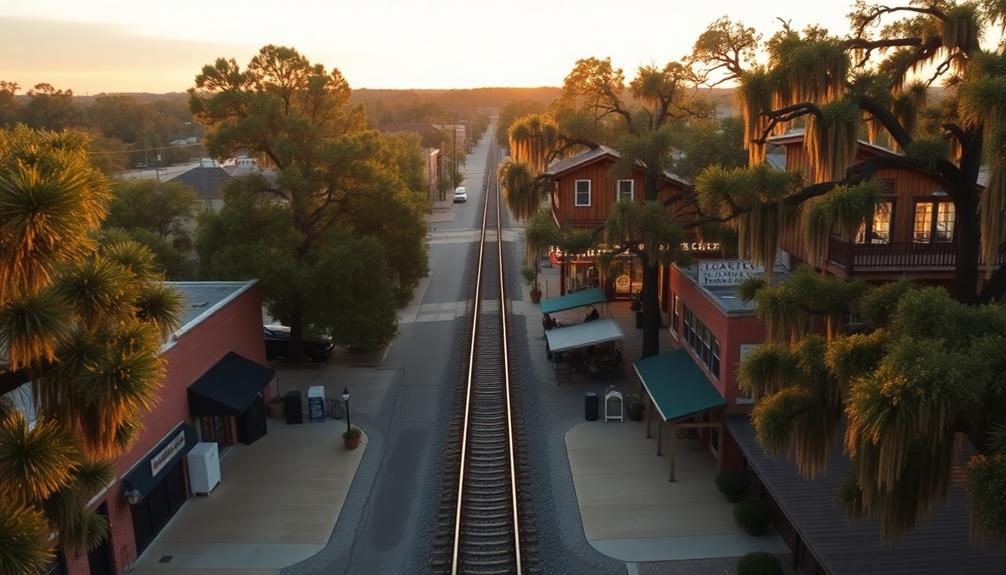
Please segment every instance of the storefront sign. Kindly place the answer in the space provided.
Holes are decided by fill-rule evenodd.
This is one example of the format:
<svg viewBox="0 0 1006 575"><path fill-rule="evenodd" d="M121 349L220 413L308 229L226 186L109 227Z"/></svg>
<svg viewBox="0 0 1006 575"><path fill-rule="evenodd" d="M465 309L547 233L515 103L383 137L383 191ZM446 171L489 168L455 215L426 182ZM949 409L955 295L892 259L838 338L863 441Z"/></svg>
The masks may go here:
<svg viewBox="0 0 1006 575"><path fill-rule="evenodd" d="M700 286L737 286L751 276L759 275L764 273L764 266L753 264L749 261L735 260L704 260L698 262L698 282Z"/></svg>
<svg viewBox="0 0 1006 575"><path fill-rule="evenodd" d="M720 250L720 242L681 242L680 247L681 251L690 252L714 252Z"/></svg>
<svg viewBox="0 0 1006 575"><path fill-rule="evenodd" d="M150 462L152 476L156 476L172 459L184 449L186 445L186 435L183 429L162 449L151 457Z"/></svg>

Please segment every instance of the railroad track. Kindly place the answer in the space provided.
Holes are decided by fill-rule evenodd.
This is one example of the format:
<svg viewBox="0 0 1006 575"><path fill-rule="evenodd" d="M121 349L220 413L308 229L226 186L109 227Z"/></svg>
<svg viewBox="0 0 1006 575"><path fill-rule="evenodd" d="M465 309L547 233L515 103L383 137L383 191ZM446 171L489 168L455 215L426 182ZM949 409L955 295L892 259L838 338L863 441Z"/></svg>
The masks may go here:
<svg viewBox="0 0 1006 575"><path fill-rule="evenodd" d="M445 455L443 488L432 565L432 572L447 574L520 574L538 573L527 471L526 440L520 415L519 388L510 375L509 341L505 275L500 234L500 206L497 174L500 152L491 133L484 185L484 206L477 260L473 302L469 318L469 343L456 399L456 410Z"/></svg>

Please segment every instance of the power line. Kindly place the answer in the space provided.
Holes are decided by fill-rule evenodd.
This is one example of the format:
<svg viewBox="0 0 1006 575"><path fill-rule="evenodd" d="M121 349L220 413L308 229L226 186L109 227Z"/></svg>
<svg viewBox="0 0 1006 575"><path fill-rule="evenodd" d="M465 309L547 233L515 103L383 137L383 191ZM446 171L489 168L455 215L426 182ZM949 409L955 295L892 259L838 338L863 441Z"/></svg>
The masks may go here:
<svg viewBox="0 0 1006 575"><path fill-rule="evenodd" d="M111 150L105 151L89 152L89 155L95 156L100 155L105 155L128 154L138 152L159 151L182 148L195 147L202 147L201 143L196 143L194 144L190 144L172 145L156 147L122 150Z"/></svg>

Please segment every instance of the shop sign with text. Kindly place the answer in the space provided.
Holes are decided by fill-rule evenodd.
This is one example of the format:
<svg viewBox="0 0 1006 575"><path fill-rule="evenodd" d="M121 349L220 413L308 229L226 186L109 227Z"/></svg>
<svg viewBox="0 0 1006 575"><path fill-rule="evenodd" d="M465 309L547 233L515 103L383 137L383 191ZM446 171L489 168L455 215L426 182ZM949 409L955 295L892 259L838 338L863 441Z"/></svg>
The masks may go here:
<svg viewBox="0 0 1006 575"><path fill-rule="evenodd" d="M698 282L700 286L714 287L719 286L735 286L740 284L748 278L752 276L764 274L764 266L754 264L749 261L741 260L705 260L698 262Z"/></svg>

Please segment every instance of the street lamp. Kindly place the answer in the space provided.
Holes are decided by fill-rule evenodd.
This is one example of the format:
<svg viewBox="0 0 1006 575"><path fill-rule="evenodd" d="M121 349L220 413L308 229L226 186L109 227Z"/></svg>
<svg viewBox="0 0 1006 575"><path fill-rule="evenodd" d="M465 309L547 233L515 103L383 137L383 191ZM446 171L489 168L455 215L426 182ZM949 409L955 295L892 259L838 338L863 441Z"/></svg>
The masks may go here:
<svg viewBox="0 0 1006 575"><path fill-rule="evenodd" d="M350 410L349 406L350 398L350 394L348 388L344 388L341 396L345 404L346 412L347 432L351 431L350 418Z"/></svg>

